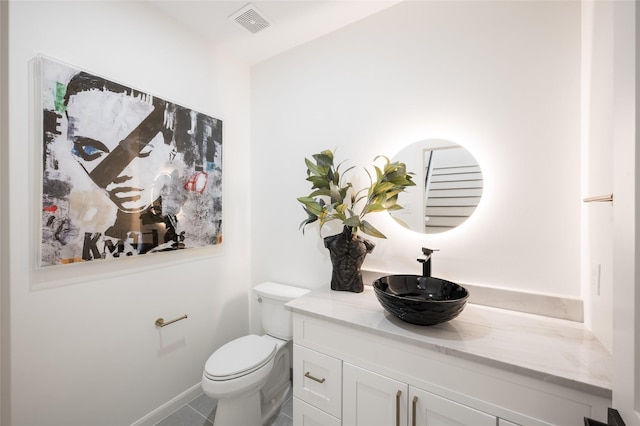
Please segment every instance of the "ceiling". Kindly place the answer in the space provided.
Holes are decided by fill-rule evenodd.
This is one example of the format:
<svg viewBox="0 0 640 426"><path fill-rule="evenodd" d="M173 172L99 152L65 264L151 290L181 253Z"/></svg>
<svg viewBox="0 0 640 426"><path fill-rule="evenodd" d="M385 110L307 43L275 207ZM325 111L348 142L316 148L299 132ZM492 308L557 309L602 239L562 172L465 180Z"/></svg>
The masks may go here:
<svg viewBox="0 0 640 426"><path fill-rule="evenodd" d="M240 0L202 0L198 1L182 0L146 0L151 4L172 19L177 21L213 44L251 65L255 64L292 48L338 29L398 3L401 0L290 0L286 1ZM249 3L272 24L268 27L254 34L228 18Z"/></svg>

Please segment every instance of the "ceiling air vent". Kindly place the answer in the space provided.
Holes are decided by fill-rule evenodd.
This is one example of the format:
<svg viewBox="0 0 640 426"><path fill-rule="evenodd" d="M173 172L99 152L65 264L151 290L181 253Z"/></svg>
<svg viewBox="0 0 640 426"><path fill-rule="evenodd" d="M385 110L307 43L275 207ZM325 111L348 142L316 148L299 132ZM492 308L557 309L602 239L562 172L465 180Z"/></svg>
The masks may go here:
<svg viewBox="0 0 640 426"><path fill-rule="evenodd" d="M229 19L235 21L236 23L254 34L271 26L272 24L269 19L252 4L248 4L230 16Z"/></svg>

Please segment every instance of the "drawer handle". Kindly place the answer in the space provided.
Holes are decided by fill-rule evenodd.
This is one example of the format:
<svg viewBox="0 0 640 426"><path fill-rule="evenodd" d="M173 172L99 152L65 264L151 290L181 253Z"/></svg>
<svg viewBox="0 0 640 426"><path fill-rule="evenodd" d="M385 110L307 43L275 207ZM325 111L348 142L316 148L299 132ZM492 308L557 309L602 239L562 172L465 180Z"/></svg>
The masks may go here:
<svg viewBox="0 0 640 426"><path fill-rule="evenodd" d="M412 426L416 426L417 421L416 419L417 405L418 397L416 396L415 395L412 401Z"/></svg>
<svg viewBox="0 0 640 426"><path fill-rule="evenodd" d="M402 394L401 390L398 390L396 396L396 426L400 426L400 404L401 394Z"/></svg>
<svg viewBox="0 0 640 426"><path fill-rule="evenodd" d="M303 375L306 377L321 384L325 382L325 378L319 379L311 375L310 372L307 372Z"/></svg>

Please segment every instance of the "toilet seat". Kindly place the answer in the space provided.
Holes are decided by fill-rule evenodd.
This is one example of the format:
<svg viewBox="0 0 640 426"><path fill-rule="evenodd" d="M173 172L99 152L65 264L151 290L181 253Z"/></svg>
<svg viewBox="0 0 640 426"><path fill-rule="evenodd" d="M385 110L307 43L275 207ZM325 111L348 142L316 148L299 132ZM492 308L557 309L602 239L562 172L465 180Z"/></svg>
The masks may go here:
<svg viewBox="0 0 640 426"><path fill-rule="evenodd" d="M251 373L261 368L272 360L277 350L277 344L271 339L265 339L260 336L254 335L248 335L236 339L227 343L213 353L206 362L204 374L207 379L214 381L222 381L234 379Z"/></svg>

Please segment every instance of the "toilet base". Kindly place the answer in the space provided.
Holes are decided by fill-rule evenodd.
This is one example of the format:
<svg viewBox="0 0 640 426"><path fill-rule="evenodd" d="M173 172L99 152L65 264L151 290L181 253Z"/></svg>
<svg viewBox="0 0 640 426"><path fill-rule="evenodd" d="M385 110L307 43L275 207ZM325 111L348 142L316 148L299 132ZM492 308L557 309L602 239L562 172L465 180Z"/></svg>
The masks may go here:
<svg viewBox="0 0 640 426"><path fill-rule="evenodd" d="M263 424L261 409L260 394L259 389L255 392L242 398L219 399L213 424L215 426L262 426Z"/></svg>
<svg viewBox="0 0 640 426"><path fill-rule="evenodd" d="M290 381L286 381L285 383L282 383L280 387L272 393L270 400L265 400L263 393L262 398L262 405L261 409L262 413L262 424L266 424L268 420L269 420L277 414L285 402L289 392L292 386Z"/></svg>

